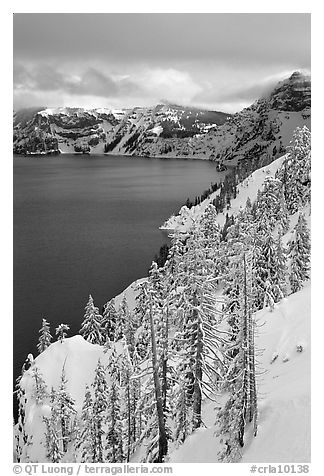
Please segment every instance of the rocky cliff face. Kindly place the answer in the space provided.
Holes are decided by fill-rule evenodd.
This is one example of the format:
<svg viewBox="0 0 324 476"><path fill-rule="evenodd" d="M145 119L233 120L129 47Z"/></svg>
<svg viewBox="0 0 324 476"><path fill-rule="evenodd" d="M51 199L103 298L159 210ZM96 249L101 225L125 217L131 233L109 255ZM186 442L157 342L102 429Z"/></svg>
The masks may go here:
<svg viewBox="0 0 324 476"><path fill-rule="evenodd" d="M150 142L159 137L164 140L177 138L181 140L217 127L225 122L229 115L219 112L192 109L173 105L159 105L154 108L138 108L118 110L98 109L89 110L74 108L67 108L47 109L32 111L20 111L14 115L14 152L26 154L47 153L55 151L68 152L107 153L136 154L139 144L143 142ZM163 154L163 146L160 152Z"/></svg>
<svg viewBox="0 0 324 476"><path fill-rule="evenodd" d="M73 152L84 153L108 153L138 156L196 158L216 161L220 168L229 163L235 164L242 160L255 160L261 166L284 153L295 128L305 124L310 128L311 105L310 101L311 89L310 78L296 71L287 79L281 82L267 95L261 98L249 107L231 116L220 112L208 111L180 106L162 104L152 108L138 108L118 110L98 109L88 110L72 108L45 109L27 113L19 112L14 115L14 152L27 154L38 153Z"/></svg>

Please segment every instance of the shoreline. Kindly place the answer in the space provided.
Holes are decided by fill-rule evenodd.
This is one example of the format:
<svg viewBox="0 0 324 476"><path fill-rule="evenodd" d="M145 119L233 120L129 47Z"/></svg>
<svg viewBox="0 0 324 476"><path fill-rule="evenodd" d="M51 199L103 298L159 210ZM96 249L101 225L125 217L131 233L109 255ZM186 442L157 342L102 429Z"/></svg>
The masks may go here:
<svg viewBox="0 0 324 476"><path fill-rule="evenodd" d="M147 156L143 155L139 155L127 154L96 152L92 153L74 152L64 152L60 150L46 153L45 152L29 153L20 153L13 151L13 155L16 156L28 158L29 157L56 157L61 155L63 156L67 155L84 156L114 156L132 158L132 157L137 158L147 159L174 160L178 159L181 160L199 160L211 162L216 164L217 162L206 157L198 156L181 156L161 155Z"/></svg>

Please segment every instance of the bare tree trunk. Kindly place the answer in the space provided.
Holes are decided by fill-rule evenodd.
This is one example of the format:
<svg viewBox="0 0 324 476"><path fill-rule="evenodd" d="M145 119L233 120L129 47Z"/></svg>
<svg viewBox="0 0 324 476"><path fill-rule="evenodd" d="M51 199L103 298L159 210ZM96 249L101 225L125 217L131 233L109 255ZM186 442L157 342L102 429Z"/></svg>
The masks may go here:
<svg viewBox="0 0 324 476"><path fill-rule="evenodd" d="M250 300L252 291L252 255L250 252L246 260L247 262L247 278L248 284L247 293L249 301L248 312L248 344L249 366L249 422L253 421L254 427L254 437L257 433L257 391L256 386L255 363L255 351L254 338L255 324L251 308L251 304Z"/></svg>
<svg viewBox="0 0 324 476"><path fill-rule="evenodd" d="M202 365L203 343L203 339L201 327L201 319L197 310L196 307L198 303L197 295L195 293L193 302L195 307L193 314L193 320L197 322L197 335L196 364L194 372L193 399L193 429L196 429L200 427L202 422L201 415L201 411L202 395L201 391L202 373Z"/></svg>
<svg viewBox="0 0 324 476"><path fill-rule="evenodd" d="M167 454L168 446L163 410L163 406L161 388L158 370L157 347L156 342L154 325L153 318L152 304L150 301L150 310L149 314L150 320L151 340L152 344L152 360L153 374L155 393L157 415L158 419L159 437L159 454L158 458L157 463L162 463L166 454Z"/></svg>
<svg viewBox="0 0 324 476"><path fill-rule="evenodd" d="M254 430L254 437L257 433L257 391L256 387L255 364L255 359L254 336L254 323L252 313L250 313L250 354L250 416L249 421L252 422L253 420Z"/></svg>
<svg viewBox="0 0 324 476"><path fill-rule="evenodd" d="M162 367L162 391L163 411L164 415L166 414L167 400L167 390L168 386L167 377L167 372L168 350L168 328L169 324L168 322L169 318L168 313L169 315L169 303L167 303L167 306L163 331L163 344Z"/></svg>
<svg viewBox="0 0 324 476"><path fill-rule="evenodd" d="M127 451L127 461L128 463L130 459L131 445L131 406L130 389L129 376L126 390L127 400L127 416L128 432Z"/></svg>
<svg viewBox="0 0 324 476"><path fill-rule="evenodd" d="M248 310L247 287L246 262L246 257L244 253L243 258L243 269L244 277L243 275L244 282L243 286L244 300L243 323L243 363L244 367L243 388L243 394L242 409L240 425L239 432L239 442L241 447L245 446L244 445L244 434L245 430L246 418L248 407L249 379L248 381L249 371L248 346Z"/></svg>

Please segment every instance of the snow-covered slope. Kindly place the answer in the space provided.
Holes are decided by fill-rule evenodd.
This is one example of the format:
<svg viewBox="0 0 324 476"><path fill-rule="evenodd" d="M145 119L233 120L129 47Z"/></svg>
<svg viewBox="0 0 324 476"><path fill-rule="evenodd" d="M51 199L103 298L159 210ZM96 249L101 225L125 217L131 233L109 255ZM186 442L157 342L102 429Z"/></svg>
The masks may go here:
<svg viewBox="0 0 324 476"><path fill-rule="evenodd" d="M311 354L310 341L310 282L303 290L288 297L277 304L272 312L267 308L257 313L256 318L259 327L256 338L256 347L262 352L258 359L258 368L259 372L258 383L259 402L258 433L255 438L248 432L246 436L242 462L310 462L310 358ZM187 438L184 444L170 454L170 461L175 463L184 462L188 463L217 462L217 453L220 448L219 440L214 436L216 429L214 420L215 412L215 403L205 401L203 419L207 427L200 429Z"/></svg>
<svg viewBox="0 0 324 476"><path fill-rule="evenodd" d="M238 192L237 197L231 200L230 207L217 215L217 220L220 226L223 226L225 222L226 214L235 216L240 210L244 208L248 197L253 202L256 198L258 190L262 188L264 182L267 177L274 177L276 172L282 164L286 156L282 156L274 161L270 164L255 171L241 183L237 187ZM213 193L201 203L189 209L185 206L181 208L178 215L171 217L159 228L163 230L186 232L190 228L191 224L201 216L209 204L212 203L215 198L219 193L219 189Z"/></svg>
<svg viewBox="0 0 324 476"><path fill-rule="evenodd" d="M257 325L256 346L260 354L258 358L258 385L259 403L258 434L255 438L247 431L242 462L306 462L310 460L310 357L311 353L310 332L310 282L302 290L284 299L271 311L267 308L255 314ZM39 368L49 389L58 387L63 365L68 379L67 389L76 402L76 408L80 413L86 385L93 381L94 371L99 357L103 364L107 364L110 352L104 354L103 347L86 342L80 335L65 339L64 343L56 342L36 358L33 365ZM174 462L198 463L207 462L218 462L217 453L220 448L219 440L215 436L215 403L206 400L203 407L203 420L206 427L196 431L178 448L170 446L169 461ZM31 374L32 368L24 374L22 384L26 391L27 400L26 413L27 417L26 426L27 432L33 435L33 444L29 449L29 456L32 461L45 461L44 447L41 442L45 431L42 417L49 414L49 405L36 405L33 396L34 383ZM135 453L133 461L137 460ZM222 402L221 395L218 403Z"/></svg>
<svg viewBox="0 0 324 476"><path fill-rule="evenodd" d="M104 353L104 347L92 344L84 340L79 334L73 337L65 339L62 343L58 341L50 345L44 352L37 356L32 366L23 376L21 383L26 392L26 414L25 431L32 436L32 440L33 444L28 448L28 456L31 461L38 462L42 462L46 461L44 442L44 438L45 426L43 421L43 417L49 416L50 408L47 403L37 405L34 396L34 380L32 377L32 370L36 365L43 377L49 391L53 388L57 390L59 386L63 366L67 377L67 389L70 393L76 404L76 410L80 414L86 386L92 384L94 377L94 372L99 358L102 364L107 365L110 352ZM118 343L116 349L121 351L121 344ZM26 462L26 453L23 458ZM107 372L107 379L109 382L109 376Z"/></svg>

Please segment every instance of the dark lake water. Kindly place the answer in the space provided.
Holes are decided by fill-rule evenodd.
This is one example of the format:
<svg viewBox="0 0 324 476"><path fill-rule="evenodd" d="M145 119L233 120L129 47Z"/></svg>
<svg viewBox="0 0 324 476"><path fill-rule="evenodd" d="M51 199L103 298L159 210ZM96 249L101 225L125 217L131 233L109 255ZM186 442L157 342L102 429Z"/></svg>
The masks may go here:
<svg viewBox="0 0 324 476"><path fill-rule="evenodd" d="M203 161L168 160L118 157L61 155L57 157L37 158L14 157L14 377L20 373L22 364L29 352L35 353L41 321L44 316L51 323L52 335L59 323L68 323L71 328L70 335L77 333L80 327L89 293L93 295L95 303L100 309L106 301L123 291L131 282L146 275L154 255L167 240L158 227L173 213L177 212L188 196L193 199L218 179L214 164Z"/></svg>

